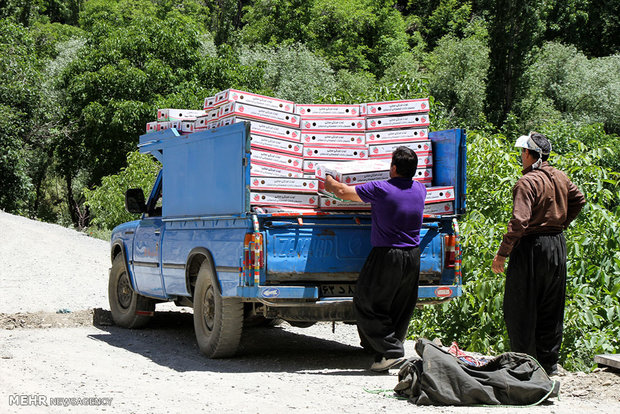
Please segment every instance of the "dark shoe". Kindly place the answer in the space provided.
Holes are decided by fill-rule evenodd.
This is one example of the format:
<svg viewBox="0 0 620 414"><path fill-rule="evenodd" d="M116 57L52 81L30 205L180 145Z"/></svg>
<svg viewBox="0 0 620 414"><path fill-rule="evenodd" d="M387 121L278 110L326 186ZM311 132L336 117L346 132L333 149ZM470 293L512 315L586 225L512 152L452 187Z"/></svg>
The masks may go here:
<svg viewBox="0 0 620 414"><path fill-rule="evenodd" d="M558 366L559 365L555 364L554 365L548 368L545 367L545 370L547 374L549 377L558 376L559 374Z"/></svg>
<svg viewBox="0 0 620 414"><path fill-rule="evenodd" d="M379 362L375 362L371 365L370 370L374 372L383 372L387 371L391 368L397 367L405 361L404 357L393 358L391 359L386 359L384 356Z"/></svg>

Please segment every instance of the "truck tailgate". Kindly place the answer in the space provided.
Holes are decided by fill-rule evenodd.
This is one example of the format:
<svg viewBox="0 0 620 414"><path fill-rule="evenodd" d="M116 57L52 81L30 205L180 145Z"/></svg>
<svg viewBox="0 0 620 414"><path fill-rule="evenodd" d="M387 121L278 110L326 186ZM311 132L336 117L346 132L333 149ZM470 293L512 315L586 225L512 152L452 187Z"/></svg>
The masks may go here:
<svg viewBox="0 0 620 414"><path fill-rule="evenodd" d="M286 220L265 222L266 274L268 282L303 281L355 281L372 247L370 243L370 216L363 217L319 218L310 221L304 218L303 224ZM421 240L426 241L422 254L421 273L431 273L439 275L441 269L437 268L442 256L442 245L439 237L425 237L430 230L424 227L421 231Z"/></svg>

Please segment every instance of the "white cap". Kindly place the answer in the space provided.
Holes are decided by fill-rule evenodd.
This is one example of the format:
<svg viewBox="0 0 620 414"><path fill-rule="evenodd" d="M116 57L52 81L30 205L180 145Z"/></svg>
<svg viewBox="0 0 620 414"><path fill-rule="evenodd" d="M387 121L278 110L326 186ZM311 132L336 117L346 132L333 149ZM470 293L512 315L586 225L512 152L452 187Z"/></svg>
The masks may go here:
<svg viewBox="0 0 620 414"><path fill-rule="evenodd" d="M521 136L518 138L515 144L515 147L518 147L527 149L535 151L542 155L543 151L534 141L531 137L531 132L530 134Z"/></svg>

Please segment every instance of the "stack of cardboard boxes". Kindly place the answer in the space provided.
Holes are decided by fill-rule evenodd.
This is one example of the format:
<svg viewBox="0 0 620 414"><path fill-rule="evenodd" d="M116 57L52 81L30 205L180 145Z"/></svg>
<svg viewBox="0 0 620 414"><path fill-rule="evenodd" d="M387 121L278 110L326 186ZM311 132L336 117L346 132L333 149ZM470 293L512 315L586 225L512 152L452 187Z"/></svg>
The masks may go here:
<svg viewBox="0 0 620 414"><path fill-rule="evenodd" d="M147 123L147 133L172 127L185 134L241 122L250 122L251 162L250 200L256 211L303 213L319 209L328 211L351 210L370 210L370 204L344 201L325 191L323 184L327 173L350 185L357 185L370 181L388 179L392 152L399 146L406 146L414 150L418 156L418 170L414 178L427 186L427 201L426 214L453 214L453 187L431 187L433 162L431 142L428 138L429 114L429 99L421 99L346 105L328 105L302 104L232 89L228 89L206 99L202 111L164 109L158 110L158 122Z"/></svg>

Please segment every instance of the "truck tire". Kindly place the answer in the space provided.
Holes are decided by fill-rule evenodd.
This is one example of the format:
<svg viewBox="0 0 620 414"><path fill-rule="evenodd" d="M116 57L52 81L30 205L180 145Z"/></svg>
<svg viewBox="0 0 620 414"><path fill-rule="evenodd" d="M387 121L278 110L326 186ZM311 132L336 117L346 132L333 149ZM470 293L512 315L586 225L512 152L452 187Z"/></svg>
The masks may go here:
<svg viewBox="0 0 620 414"><path fill-rule="evenodd" d="M194 326L197 342L202 353L211 358L223 358L232 356L236 353L242 333L244 309L240 298L222 297L211 260L207 258L202 264L198 273L194 298Z"/></svg>
<svg viewBox="0 0 620 414"><path fill-rule="evenodd" d="M146 297L139 295L132 289L130 280L121 253L114 258L109 278L108 295L112 318L116 325L127 328L140 328L146 325L150 321L150 316L146 315L137 315L136 311L154 312L155 308L155 301Z"/></svg>

